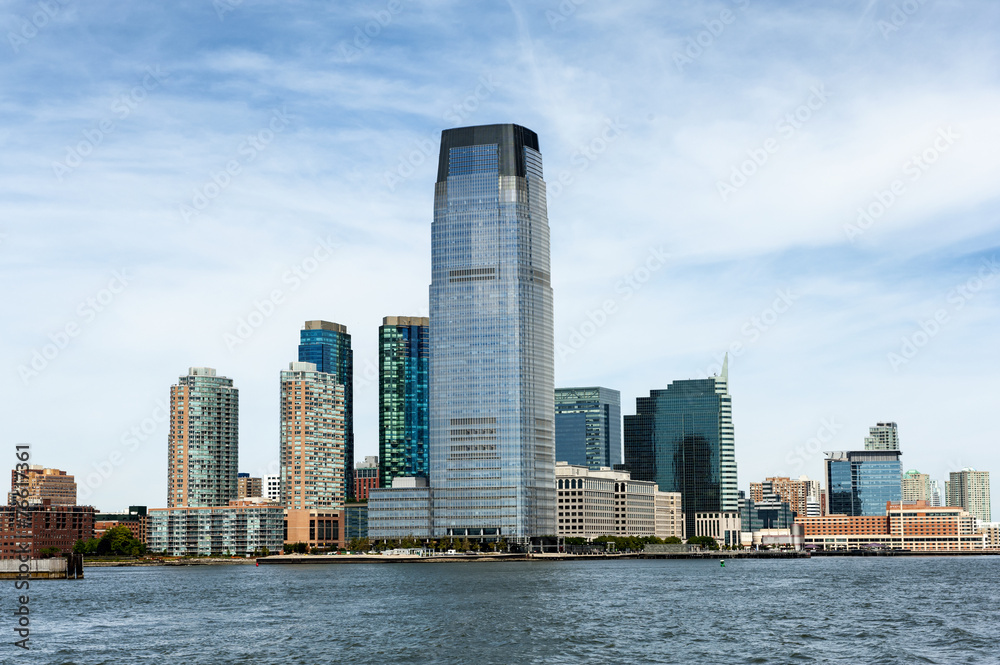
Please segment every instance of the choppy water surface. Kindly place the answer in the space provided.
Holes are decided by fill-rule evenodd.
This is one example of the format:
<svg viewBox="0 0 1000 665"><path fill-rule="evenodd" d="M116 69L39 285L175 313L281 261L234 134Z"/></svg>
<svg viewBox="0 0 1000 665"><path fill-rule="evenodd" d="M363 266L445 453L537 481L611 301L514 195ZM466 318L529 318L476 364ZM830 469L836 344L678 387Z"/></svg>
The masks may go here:
<svg viewBox="0 0 1000 665"><path fill-rule="evenodd" d="M173 568L87 569L85 580L32 582L30 654L5 644L0 663L71 663L83 665L131 663L275 663L747 663L1000 663L1000 557L891 559L728 560L724 569L717 561L471 562L306 566L225 566ZM13 581L0 581L4 608L12 608L17 596ZM5 610L0 627L11 637L15 622Z"/></svg>

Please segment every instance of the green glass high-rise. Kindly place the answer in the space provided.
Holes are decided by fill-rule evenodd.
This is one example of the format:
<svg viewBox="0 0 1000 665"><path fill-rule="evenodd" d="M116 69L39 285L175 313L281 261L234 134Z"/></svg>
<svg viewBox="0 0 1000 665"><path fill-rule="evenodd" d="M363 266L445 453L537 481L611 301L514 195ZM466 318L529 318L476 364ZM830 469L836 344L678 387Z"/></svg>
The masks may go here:
<svg viewBox="0 0 1000 665"><path fill-rule="evenodd" d="M399 476L429 477L429 393L428 374L429 352L429 317L399 317L384 317L379 332L379 487L391 487L393 479Z"/></svg>
<svg viewBox="0 0 1000 665"><path fill-rule="evenodd" d="M354 443L353 412L353 353L350 336L345 325L321 320L306 321L300 336L300 343L298 347L298 361L316 364L316 371L334 375L338 384L344 385L346 443L345 448L344 473L346 492L353 495Z"/></svg>
<svg viewBox="0 0 1000 665"><path fill-rule="evenodd" d="M728 364L726 360L721 375L705 379L673 381L665 390L650 390L650 397L637 397L637 414L625 416L625 465L635 480L656 481L661 491L681 493L687 534L696 534L695 514L711 512L737 512L739 507L731 397L728 391Z"/></svg>

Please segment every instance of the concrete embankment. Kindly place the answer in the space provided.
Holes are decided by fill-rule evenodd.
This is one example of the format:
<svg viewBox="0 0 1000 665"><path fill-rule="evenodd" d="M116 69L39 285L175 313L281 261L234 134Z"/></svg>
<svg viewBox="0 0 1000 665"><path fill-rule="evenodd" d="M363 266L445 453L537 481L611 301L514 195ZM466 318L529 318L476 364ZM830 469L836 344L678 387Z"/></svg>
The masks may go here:
<svg viewBox="0 0 1000 665"><path fill-rule="evenodd" d="M202 558L182 559L146 559L124 560L84 560L85 567L148 567L173 566L220 565L252 565L256 562L253 558L215 558L206 557Z"/></svg>

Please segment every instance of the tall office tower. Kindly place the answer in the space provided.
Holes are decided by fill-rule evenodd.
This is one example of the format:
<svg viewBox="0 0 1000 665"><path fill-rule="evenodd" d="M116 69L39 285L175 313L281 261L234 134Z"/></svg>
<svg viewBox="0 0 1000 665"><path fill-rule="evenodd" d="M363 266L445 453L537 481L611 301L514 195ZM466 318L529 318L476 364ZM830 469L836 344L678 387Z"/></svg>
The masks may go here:
<svg viewBox="0 0 1000 665"><path fill-rule="evenodd" d="M903 502L932 501L932 491L930 475L920 473L916 470L912 469L905 472L902 477L901 486L901 494Z"/></svg>
<svg viewBox="0 0 1000 665"><path fill-rule="evenodd" d="M613 468L622 462L620 391L599 387L580 388L560 388L555 390L555 432L557 461L565 461L571 465L586 466L592 469L603 467Z"/></svg>
<svg viewBox="0 0 1000 665"><path fill-rule="evenodd" d="M350 335L344 325L326 321L314 320L305 322L304 327L300 334L300 343L298 349L298 361L316 364L316 371L334 375L336 379L344 388L345 422L346 433L345 458L345 486L349 494L353 490L354 448L353 405L353 354Z"/></svg>
<svg viewBox="0 0 1000 665"><path fill-rule="evenodd" d="M26 502L31 505L40 505L46 498L54 506L77 506L77 486L73 475L69 475L64 471L58 469L46 468L41 465L31 465L25 470L12 469L11 492L8 496L8 505ZM15 497L15 489L19 490Z"/></svg>
<svg viewBox="0 0 1000 665"><path fill-rule="evenodd" d="M886 502L891 501L897 503L901 501L901 472L900 451L896 450L831 452L825 460L827 495L826 515L868 516L877 517L886 515Z"/></svg>
<svg viewBox="0 0 1000 665"><path fill-rule="evenodd" d="M429 388L428 377L429 355L429 317L384 317L379 333L379 487L391 487L393 479L398 476L429 477Z"/></svg>
<svg viewBox="0 0 1000 665"><path fill-rule="evenodd" d="M215 369L193 367L170 390L170 429L168 437L168 488L167 507L204 507L227 506L229 501L237 498L238 446L238 392L230 378L217 376Z"/></svg>
<svg viewBox="0 0 1000 665"><path fill-rule="evenodd" d="M625 416L625 465L635 479L655 481L662 491L681 492L686 524L686 534L696 534L696 513L734 513L739 510L735 448L730 395L728 391L728 358L725 359L721 375L703 379L674 381L664 390L650 390L650 396L636 398L636 416Z"/></svg>
<svg viewBox="0 0 1000 665"><path fill-rule="evenodd" d="M897 428L896 422L884 422L870 428L870 435L865 438L864 449L868 451L883 451L900 450Z"/></svg>
<svg viewBox="0 0 1000 665"><path fill-rule="evenodd" d="M288 509L324 509L341 510L346 500L346 423L345 388L333 373L319 372L315 363L294 362L289 364L289 369L281 372L280 479L281 503Z"/></svg>
<svg viewBox="0 0 1000 665"><path fill-rule="evenodd" d="M947 507L961 507L983 522L991 522L991 503L989 477L989 471L977 471L971 468L965 468L960 471L949 473L949 479L946 483L947 491Z"/></svg>
<svg viewBox="0 0 1000 665"><path fill-rule="evenodd" d="M436 535L476 535L520 538L556 534L556 506L554 430L554 335L546 193L537 134L519 125L503 124L444 130L441 141L432 230L432 281L430 290L430 483L433 494L433 529Z"/></svg>

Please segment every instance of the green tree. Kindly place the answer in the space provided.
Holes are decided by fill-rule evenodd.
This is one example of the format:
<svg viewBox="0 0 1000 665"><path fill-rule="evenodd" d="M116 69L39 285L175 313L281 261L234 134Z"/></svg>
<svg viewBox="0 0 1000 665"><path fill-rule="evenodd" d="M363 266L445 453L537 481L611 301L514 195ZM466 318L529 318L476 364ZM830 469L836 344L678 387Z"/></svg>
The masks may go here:
<svg viewBox="0 0 1000 665"><path fill-rule="evenodd" d="M707 536L695 536L688 538L687 543L691 545L700 545L709 550L719 550L719 546L717 542L714 538Z"/></svg>
<svg viewBox="0 0 1000 665"><path fill-rule="evenodd" d="M681 538L675 536L671 536L662 541L666 544L680 544L683 542Z"/></svg>

